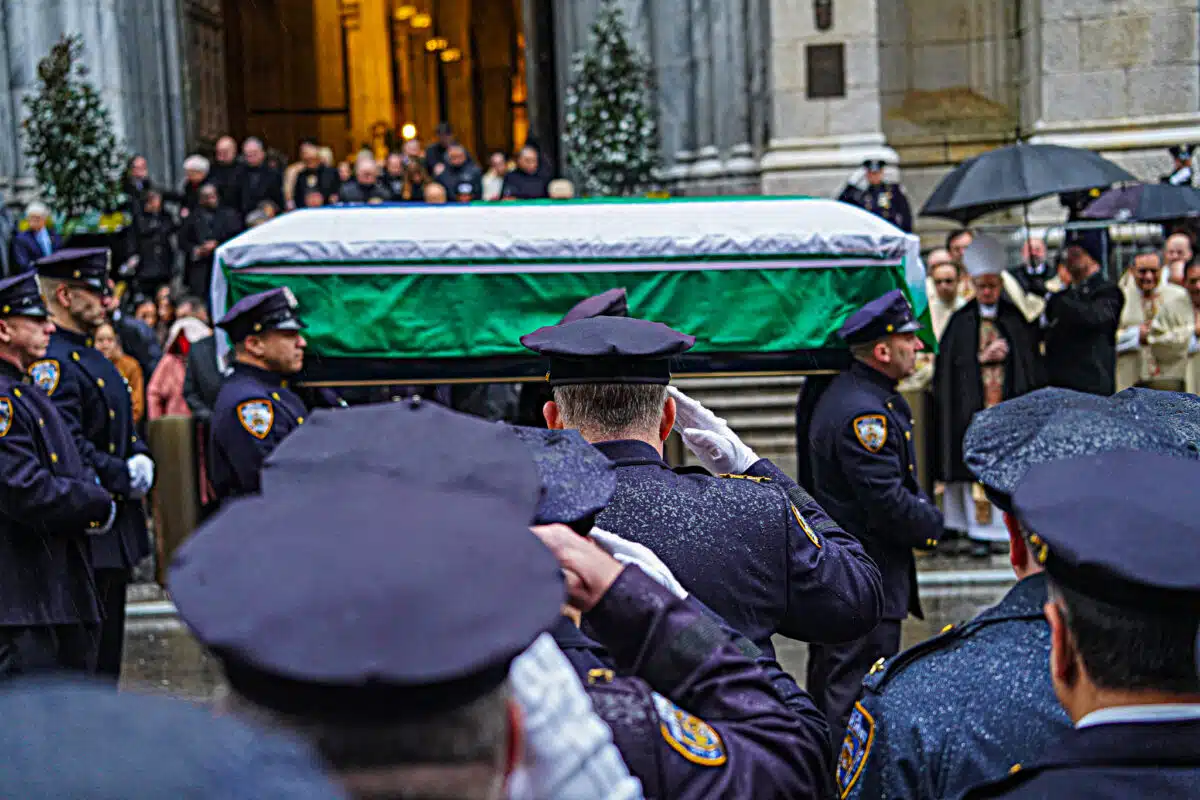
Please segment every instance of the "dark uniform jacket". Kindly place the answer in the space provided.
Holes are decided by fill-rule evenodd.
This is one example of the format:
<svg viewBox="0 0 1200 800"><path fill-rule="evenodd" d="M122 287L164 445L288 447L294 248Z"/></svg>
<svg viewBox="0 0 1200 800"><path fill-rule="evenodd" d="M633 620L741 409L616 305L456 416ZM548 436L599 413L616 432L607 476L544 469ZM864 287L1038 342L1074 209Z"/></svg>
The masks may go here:
<svg viewBox="0 0 1200 800"><path fill-rule="evenodd" d="M971 482L975 479L963 462L962 441L973 416L985 408L985 396L978 356L980 347L979 332L981 317L978 300L972 299L950 316L940 341L933 374L934 419L937 423L936 444L937 462L933 468L940 481ZM1045 380L1039 349L1039 333L1010 300L1002 296L997 305L996 328L1009 345L1009 353L1004 363L1004 400L1010 399L1040 388Z"/></svg>
<svg viewBox="0 0 1200 800"><path fill-rule="evenodd" d="M830 762L826 724L805 694L807 713L797 713L774 687L769 670L741 651L730 633L717 624L690 598L681 601L634 566L625 569L597 606L585 618L606 645L624 677L602 668L590 671L586 688L597 714L612 728L614 742L649 800L673 798L787 798L828 796Z"/></svg>
<svg viewBox="0 0 1200 800"><path fill-rule="evenodd" d="M877 186L869 186L865 189L860 189L854 186L847 186L837 200L858 206L886 220L908 234L912 232L912 216L910 204L902 188L897 184L885 182Z"/></svg>
<svg viewBox="0 0 1200 800"><path fill-rule="evenodd" d="M132 487L126 461L136 454L149 454L148 446L135 434L129 386L112 362L94 348L91 338L60 328L52 335L46 358L33 364L29 370L33 380L47 392L67 423L83 461L95 470L103 486L116 499L118 510L116 521L110 533L89 537L93 566L97 569L130 569L150 553L143 502L129 497Z"/></svg>
<svg viewBox="0 0 1200 800"><path fill-rule="evenodd" d="M1043 298L1047 293L1046 283L1058 276L1056 270L1049 265L1042 263L1039 271L1035 271L1032 267L1022 264L1007 270L1013 276L1024 292Z"/></svg>
<svg viewBox="0 0 1200 800"><path fill-rule="evenodd" d="M912 437L912 411L892 380L876 370L857 361L846 371L837 376L817 401L808 428L813 485L817 501L844 530L858 539L877 566L884 582L883 619L901 620L910 612L921 617L913 549L935 547L943 528L942 515L917 483L916 450Z"/></svg>
<svg viewBox="0 0 1200 800"><path fill-rule="evenodd" d="M775 653L770 638L775 633L806 641L839 642L865 635L879 622L881 590L879 572L858 543L844 533L806 492L764 458L751 467L749 479L716 477L699 468L670 469L651 445L635 441L598 442L595 446L617 465L617 489L608 507L598 517L596 525L651 548L689 591L771 657Z"/></svg>
<svg viewBox="0 0 1200 800"><path fill-rule="evenodd" d="M837 766L839 790L855 800L879 798L952 798L983 781L1005 776L1014 763L1030 761L1049 751L1070 728L1070 721L1055 697L1049 671L1050 634L1042 610L1047 598L1045 574L1035 574L1017 583L998 604L970 620L897 655L864 679L864 694L851 715Z"/></svg>
<svg viewBox="0 0 1200 800"><path fill-rule="evenodd" d="M1200 720L1173 722L1138 722L1103 724L1072 730L1054 747L1044 751L1044 757L1033 764L1024 764L1010 776L968 792L966 798L994 798L1074 800L1126 800L1130 798L1200 798Z"/></svg>
<svg viewBox="0 0 1200 800"><path fill-rule="evenodd" d="M39 626L100 622L85 532L104 526L111 511L111 497L96 481L96 475L82 462L68 427L49 398L9 362L0 362L0 626Z"/></svg>
<svg viewBox="0 0 1200 800"><path fill-rule="evenodd" d="M288 387L286 380L279 375L239 362L234 366L233 373L221 387L212 416L211 449L212 484L219 498L255 493L260 490L260 474L264 460L286 436L303 423L308 410L300 397Z"/></svg>
<svg viewBox="0 0 1200 800"><path fill-rule="evenodd" d="M1105 396L1114 394L1116 386L1116 338L1125 297L1118 286L1105 280L1099 272L1078 285L1073 285L1050 296L1045 309L1046 328L1044 333L1047 385Z"/></svg>

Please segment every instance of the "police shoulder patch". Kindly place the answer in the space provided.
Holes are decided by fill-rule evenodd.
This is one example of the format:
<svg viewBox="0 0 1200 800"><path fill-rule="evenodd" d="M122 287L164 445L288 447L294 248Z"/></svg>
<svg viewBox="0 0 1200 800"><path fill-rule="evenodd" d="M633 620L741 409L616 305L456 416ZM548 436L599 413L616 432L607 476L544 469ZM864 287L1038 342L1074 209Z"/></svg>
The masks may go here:
<svg viewBox="0 0 1200 800"><path fill-rule="evenodd" d="M807 522L797 508L793 502L790 505L792 513L801 529L812 543L819 549L822 547L821 543L813 529Z"/></svg>
<svg viewBox="0 0 1200 800"><path fill-rule="evenodd" d="M11 427L13 416L13 408L10 398L0 398L0 438L6 436Z"/></svg>
<svg viewBox="0 0 1200 800"><path fill-rule="evenodd" d="M878 453L883 447L887 440L888 431L886 417L881 414L870 414L857 417L852 421L854 432L860 444L871 453Z"/></svg>
<svg viewBox="0 0 1200 800"><path fill-rule="evenodd" d="M652 696L660 721L660 730L663 737L671 747L688 761L699 765L715 767L726 763L727 757L724 745L718 733L707 723L681 709L665 697L655 692Z"/></svg>
<svg viewBox="0 0 1200 800"><path fill-rule="evenodd" d="M59 361L54 359L45 359L33 363L29 369L29 373L34 383L49 395L53 394L59 384L61 373L61 367Z"/></svg>
<svg viewBox="0 0 1200 800"><path fill-rule="evenodd" d="M240 403L237 407L238 420L247 432L259 439L264 439L273 427L274 413L272 402L268 400L251 400Z"/></svg>
<svg viewBox="0 0 1200 800"><path fill-rule="evenodd" d="M874 740L874 720L861 703L856 703L848 722L847 728L838 759L836 773L840 798L846 798L863 771Z"/></svg>

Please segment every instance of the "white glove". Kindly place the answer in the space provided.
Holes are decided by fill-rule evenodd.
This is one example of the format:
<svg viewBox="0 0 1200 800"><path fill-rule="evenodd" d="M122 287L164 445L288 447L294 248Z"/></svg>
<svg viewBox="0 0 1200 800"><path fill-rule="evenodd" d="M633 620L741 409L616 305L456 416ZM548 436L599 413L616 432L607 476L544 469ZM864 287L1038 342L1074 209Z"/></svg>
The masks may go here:
<svg viewBox="0 0 1200 800"><path fill-rule="evenodd" d="M612 740L610 730L596 714L575 670L549 634L542 634L529 648L515 659L510 670L510 686L524 716L525 745L522 762L509 780L507 797L517 800L548 797L585 800L598 797L633 800L642 796L640 783L631 776Z"/></svg>
<svg viewBox="0 0 1200 800"><path fill-rule="evenodd" d="M155 470L153 461L147 456L143 454L131 456L127 461L127 468L133 490L132 495L136 500L145 496L153 486Z"/></svg>
<svg viewBox="0 0 1200 800"><path fill-rule="evenodd" d="M670 396L675 399L677 409L674 429L680 432L685 444L709 471L718 474L743 473L759 459L756 453L742 442L724 420L673 386L668 388Z"/></svg>
<svg viewBox="0 0 1200 800"><path fill-rule="evenodd" d="M627 540L617 535L594 527L589 535L597 544L622 564L637 566L651 578L681 599L686 598L688 593L661 559L650 549L638 543Z"/></svg>
<svg viewBox="0 0 1200 800"><path fill-rule="evenodd" d="M87 534L95 536L102 535L108 533L114 525L117 512L117 507L115 501L110 501L110 512L106 521L101 527L87 530Z"/></svg>

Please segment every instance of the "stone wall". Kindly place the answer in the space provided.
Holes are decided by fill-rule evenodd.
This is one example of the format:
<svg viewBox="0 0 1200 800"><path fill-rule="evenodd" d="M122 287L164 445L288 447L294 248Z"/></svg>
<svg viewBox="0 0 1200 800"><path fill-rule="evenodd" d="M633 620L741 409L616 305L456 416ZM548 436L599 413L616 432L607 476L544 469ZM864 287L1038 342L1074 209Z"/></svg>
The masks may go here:
<svg viewBox="0 0 1200 800"><path fill-rule="evenodd" d="M91 78L111 112L118 134L130 152L144 153L149 158L155 180L176 182L186 146L182 70L179 58L177 2L169 0L0 0L0 188L8 202L23 202L35 191L21 152L20 122L24 115L22 99L34 90L37 63L63 34L81 33L84 43L84 60Z"/></svg>

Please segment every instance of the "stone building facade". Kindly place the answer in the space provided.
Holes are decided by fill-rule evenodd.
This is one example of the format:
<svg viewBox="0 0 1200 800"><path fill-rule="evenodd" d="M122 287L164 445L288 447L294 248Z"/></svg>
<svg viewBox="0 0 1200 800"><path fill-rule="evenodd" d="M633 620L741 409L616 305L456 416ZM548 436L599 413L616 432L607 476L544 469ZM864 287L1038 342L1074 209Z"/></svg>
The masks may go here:
<svg viewBox="0 0 1200 800"><path fill-rule="evenodd" d="M655 66L668 174L679 191L790 193L835 196L852 170L866 157L886 156L916 205L922 202L946 171L966 157L1021 138L1097 149L1143 179L1155 179L1171 165L1165 147L1178 142L1200 143L1200 4L1195 0L624 0L632 27ZM583 42L597 0L560 0L559 36L567 53Z"/></svg>

